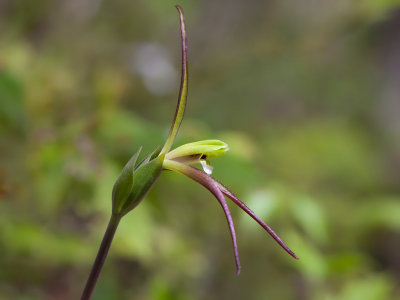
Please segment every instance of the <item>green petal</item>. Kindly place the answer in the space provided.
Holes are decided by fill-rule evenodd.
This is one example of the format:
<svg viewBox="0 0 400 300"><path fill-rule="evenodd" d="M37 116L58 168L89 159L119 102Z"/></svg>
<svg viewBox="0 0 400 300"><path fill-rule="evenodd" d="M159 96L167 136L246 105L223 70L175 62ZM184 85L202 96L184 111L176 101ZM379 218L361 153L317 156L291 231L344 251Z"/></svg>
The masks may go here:
<svg viewBox="0 0 400 300"><path fill-rule="evenodd" d="M166 159L191 158L196 159L199 161L200 159L205 160L212 158L218 157L223 155L229 150L229 146L225 143L219 140L205 140L201 141L195 142L183 145L173 150L166 155Z"/></svg>

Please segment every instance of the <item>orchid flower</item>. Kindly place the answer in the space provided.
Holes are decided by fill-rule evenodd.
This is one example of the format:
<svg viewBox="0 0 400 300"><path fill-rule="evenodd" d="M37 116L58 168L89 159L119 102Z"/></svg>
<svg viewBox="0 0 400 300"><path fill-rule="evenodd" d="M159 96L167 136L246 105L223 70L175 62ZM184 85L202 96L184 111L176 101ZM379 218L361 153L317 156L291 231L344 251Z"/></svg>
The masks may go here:
<svg viewBox="0 0 400 300"><path fill-rule="evenodd" d="M112 214L105 234L82 295L80 300L90 299L105 260L115 232L121 219L141 202L145 197L159 177L163 170L169 170L182 174L204 186L215 196L222 208L226 217L232 241L237 273L238 275L241 269L234 225L225 196L231 200L265 229L282 248L294 258L299 259L282 241L274 231L251 211L237 196L221 183L211 176L212 170L209 159L224 155L229 149L227 144L219 140L206 140L189 143L171 150L173 143L183 119L187 101L188 81L187 44L185 19L182 8L177 5L180 21L180 27L182 47L182 65L181 80L177 105L173 121L166 141L162 149L157 149L140 162L137 162L141 149L136 152L124 167L114 185L112 193ZM196 169L193 165L201 165L204 170Z"/></svg>
<svg viewBox="0 0 400 300"><path fill-rule="evenodd" d="M280 246L294 258L299 259L282 241L274 231L251 211L240 199L225 186L217 180L211 176L212 168L208 160L225 154L229 149L227 144L218 140L207 140L185 144L169 152L174 139L181 124L185 109L187 99L188 77L186 29L183 11L178 5L177 7L180 17L180 22L182 45L182 69L181 82L178 103L167 141L162 149L161 154L166 154L163 163L163 169L171 170L180 173L201 184L211 192L219 202L225 214L228 224L232 240L236 264L237 274L239 274L241 269L238 252L235 230L230 211L226 201L225 196L231 200L264 228L275 240ZM198 163L201 164L204 172L191 166Z"/></svg>

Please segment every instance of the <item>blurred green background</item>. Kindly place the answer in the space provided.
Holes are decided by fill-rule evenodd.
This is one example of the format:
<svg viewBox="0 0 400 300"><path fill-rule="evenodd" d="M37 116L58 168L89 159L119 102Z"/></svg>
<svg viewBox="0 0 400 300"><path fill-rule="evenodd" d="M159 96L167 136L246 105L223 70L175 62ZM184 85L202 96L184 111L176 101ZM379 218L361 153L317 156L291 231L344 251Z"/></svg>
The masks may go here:
<svg viewBox="0 0 400 300"><path fill-rule="evenodd" d="M141 144L147 154L164 141L174 112L179 83L180 51L178 16L173 5L180 4L185 11L188 30L190 84L187 112L175 145L202 139L217 138L229 143L232 151L213 163L215 176L228 186L282 237L301 259L295 262L251 219L236 207L231 206L237 229L242 275L236 276L231 243L224 215L217 202L208 191L180 175L165 172L144 202L122 220L93 299L378 299L400 299L400 8L397 0L278 1L242 0L203 1L51 0L0 0L0 299L78 299L101 241L111 211L111 189L122 167Z"/></svg>

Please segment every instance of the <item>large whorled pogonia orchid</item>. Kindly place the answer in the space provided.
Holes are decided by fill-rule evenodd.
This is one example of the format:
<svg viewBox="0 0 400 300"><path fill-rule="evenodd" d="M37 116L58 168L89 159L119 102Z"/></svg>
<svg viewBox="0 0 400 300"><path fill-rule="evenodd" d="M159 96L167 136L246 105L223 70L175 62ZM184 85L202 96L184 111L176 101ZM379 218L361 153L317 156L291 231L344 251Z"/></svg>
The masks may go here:
<svg viewBox="0 0 400 300"><path fill-rule="evenodd" d="M225 196L231 200L264 228L275 240L280 246L294 258L298 259L296 255L287 247L272 229L259 218L237 197L224 185L211 176L212 168L209 163L209 159L221 156L229 150L228 144L218 140L205 140L186 144L171 150L172 145L181 124L184 114L187 100L188 80L187 48L186 29L183 11L180 6L176 6L179 13L182 48L182 73L177 106L174 118L165 144L162 149L158 148L139 163L136 163L142 148L135 153L122 170L114 186L112 193L112 214L105 234L82 295L80 300L90 299L116 230L121 219L141 202L154 184L163 170L171 170L182 174L206 187L217 199L224 211L228 224L233 245L237 274L239 274L241 269L239 259L235 230L230 211L226 201ZM192 166L197 164L202 165L203 171Z"/></svg>

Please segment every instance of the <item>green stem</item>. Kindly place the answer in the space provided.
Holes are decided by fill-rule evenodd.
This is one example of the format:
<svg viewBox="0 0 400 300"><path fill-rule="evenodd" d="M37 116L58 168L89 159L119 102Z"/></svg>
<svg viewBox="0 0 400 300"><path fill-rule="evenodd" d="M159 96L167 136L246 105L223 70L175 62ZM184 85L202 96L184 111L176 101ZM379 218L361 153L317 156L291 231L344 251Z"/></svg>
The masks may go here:
<svg viewBox="0 0 400 300"><path fill-rule="evenodd" d="M90 274L88 278L84 289L82 293L81 300L89 300L91 297L94 290L101 271L107 256L110 247L115 233L121 219L120 215L112 214L108 225L96 257L95 261L92 267Z"/></svg>

